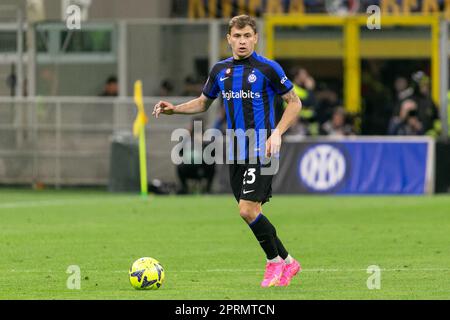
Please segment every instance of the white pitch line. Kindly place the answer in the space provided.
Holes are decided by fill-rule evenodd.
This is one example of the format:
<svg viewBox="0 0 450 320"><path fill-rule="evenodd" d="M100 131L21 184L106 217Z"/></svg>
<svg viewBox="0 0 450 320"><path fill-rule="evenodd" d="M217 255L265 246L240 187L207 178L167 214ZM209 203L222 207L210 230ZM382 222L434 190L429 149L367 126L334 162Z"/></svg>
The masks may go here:
<svg viewBox="0 0 450 320"><path fill-rule="evenodd" d="M214 273L224 273L229 272L233 273L244 272L252 272L258 273L262 271L262 269L208 269L204 270L170 270L171 273L199 273L203 272ZM381 267L380 271L391 272L401 271L434 272L450 272L450 268L390 268L382 269ZM367 269L302 269L301 273L302 272L367 272ZM12 269L8 272L25 273L56 273L54 272L62 273L66 271L64 270L20 270ZM99 270L85 270L81 269L81 272L86 273L99 273ZM111 271L107 271L105 272L120 273L128 273L128 270L115 270Z"/></svg>
<svg viewBox="0 0 450 320"><path fill-rule="evenodd" d="M63 206L73 204L89 204L102 202L109 201L123 201L126 199L116 198L102 198L80 199L75 199L70 199L49 200L27 201L16 202L4 203L0 203L0 209L6 209L27 208L31 207L50 206Z"/></svg>

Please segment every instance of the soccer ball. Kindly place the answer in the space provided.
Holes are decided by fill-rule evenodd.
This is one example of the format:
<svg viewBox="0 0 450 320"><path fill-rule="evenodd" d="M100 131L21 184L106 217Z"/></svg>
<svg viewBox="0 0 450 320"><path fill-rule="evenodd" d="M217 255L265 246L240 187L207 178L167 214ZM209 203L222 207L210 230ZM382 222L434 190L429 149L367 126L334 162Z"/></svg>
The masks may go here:
<svg viewBox="0 0 450 320"><path fill-rule="evenodd" d="M165 275L164 270L162 266L157 260L150 257L144 257L135 261L132 265L129 270L129 279L132 286L136 289L146 289L155 290L160 288L164 280Z"/></svg>

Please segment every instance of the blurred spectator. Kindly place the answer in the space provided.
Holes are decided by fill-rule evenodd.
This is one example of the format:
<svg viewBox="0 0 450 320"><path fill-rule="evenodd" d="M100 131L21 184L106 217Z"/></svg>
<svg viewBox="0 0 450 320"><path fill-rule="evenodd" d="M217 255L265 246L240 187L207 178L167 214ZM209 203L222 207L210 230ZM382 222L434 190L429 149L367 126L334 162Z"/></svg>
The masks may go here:
<svg viewBox="0 0 450 320"><path fill-rule="evenodd" d="M423 125L418 117L417 103L411 99L407 99L402 102L399 115L392 117L389 127L388 134L391 135L420 135L424 134Z"/></svg>
<svg viewBox="0 0 450 320"><path fill-rule="evenodd" d="M361 82L362 86L362 115L361 132L365 135L384 135L388 129L389 123L389 119L393 113L393 104L391 92L385 85L382 75L387 71L385 70L386 66L382 61L374 60L363 60L362 67L362 77Z"/></svg>
<svg viewBox="0 0 450 320"><path fill-rule="evenodd" d="M184 86L182 94L184 96L198 96L201 94L203 87L203 83L199 82L195 78L191 76L187 76L185 79Z"/></svg>
<svg viewBox="0 0 450 320"><path fill-rule="evenodd" d="M15 96L16 87L17 83L17 78L15 70L15 63L11 64L11 73L7 76L6 81L7 86L10 88L10 96Z"/></svg>
<svg viewBox="0 0 450 320"><path fill-rule="evenodd" d="M116 77L114 76L110 76L106 81L103 91L100 95L100 96L109 97L118 96L118 82Z"/></svg>
<svg viewBox="0 0 450 320"><path fill-rule="evenodd" d="M400 76L395 79L394 86L395 92L395 96L394 98L396 103L400 103L398 107L400 107L401 102L411 97L414 93L414 89L409 85L408 81L405 77L401 76Z"/></svg>
<svg viewBox="0 0 450 320"><path fill-rule="evenodd" d="M202 118L194 118L191 123L189 130L189 137L183 141L186 143L190 142L190 147L185 145L181 150L180 155L183 159L183 162L177 166L177 174L181 184L181 188L178 193L181 194L186 194L190 192L188 181L195 181L201 183L205 182L206 186L199 191L203 192L210 193L215 172L215 164L206 164L203 158L203 151L209 143L204 141L203 140L204 129L203 124L201 132L194 131L194 123L198 121L203 122ZM201 150L197 150L193 147L197 144L202 146ZM200 161L201 158L201 164L195 164L195 160ZM183 153L184 150L187 153Z"/></svg>
<svg viewBox="0 0 450 320"><path fill-rule="evenodd" d="M352 127L348 122L346 113L344 107L337 107L334 111L330 120L326 121L321 127L321 134L337 136L346 136L354 134Z"/></svg>
<svg viewBox="0 0 450 320"><path fill-rule="evenodd" d="M399 114L402 102L407 99L411 99L414 93L414 90L412 86L411 86L406 78L402 76L400 76L395 79L394 84L394 101L393 114L394 116L398 116Z"/></svg>
<svg viewBox="0 0 450 320"><path fill-rule="evenodd" d="M309 135L318 134L317 125L315 122L315 100L314 96L315 82L314 78L311 76L305 68L297 67L293 69L292 76L294 88L294 92L295 92L302 102L302 109L299 115L298 123L294 126L289 129L289 133L294 134Z"/></svg>
<svg viewBox="0 0 450 320"><path fill-rule="evenodd" d="M173 94L174 87L171 81L166 79L162 81L157 95L160 96L172 96Z"/></svg>
<svg viewBox="0 0 450 320"><path fill-rule="evenodd" d="M310 75L306 69L300 67L294 69L293 74L293 80L294 90L301 100L302 102L302 106L308 108L314 108L315 101L314 96L315 82L314 78Z"/></svg>
<svg viewBox="0 0 450 320"><path fill-rule="evenodd" d="M419 71L414 73L412 77L415 85L414 92L412 99L416 102L417 106L418 119L419 119L423 126L424 133L437 135L435 127L439 127L439 113L438 109L436 105L433 101L431 97L430 86L430 79L423 71Z"/></svg>
<svg viewBox="0 0 450 320"><path fill-rule="evenodd" d="M327 120L331 119L333 113L336 107L342 104L339 98L337 91L333 89L326 84L325 83L321 83L318 90L316 92L316 107L315 111L316 119L321 127Z"/></svg>

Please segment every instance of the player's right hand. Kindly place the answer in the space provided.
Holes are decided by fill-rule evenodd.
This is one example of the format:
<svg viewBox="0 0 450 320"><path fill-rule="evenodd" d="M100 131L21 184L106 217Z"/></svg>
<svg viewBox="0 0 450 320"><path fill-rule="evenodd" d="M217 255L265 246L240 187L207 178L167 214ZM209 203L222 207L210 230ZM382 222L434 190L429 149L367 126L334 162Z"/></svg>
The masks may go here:
<svg viewBox="0 0 450 320"><path fill-rule="evenodd" d="M174 114L175 109L174 105L168 102L164 101L159 101L154 107L154 109L152 113L155 117L156 118L158 118L159 114L163 114L170 115Z"/></svg>

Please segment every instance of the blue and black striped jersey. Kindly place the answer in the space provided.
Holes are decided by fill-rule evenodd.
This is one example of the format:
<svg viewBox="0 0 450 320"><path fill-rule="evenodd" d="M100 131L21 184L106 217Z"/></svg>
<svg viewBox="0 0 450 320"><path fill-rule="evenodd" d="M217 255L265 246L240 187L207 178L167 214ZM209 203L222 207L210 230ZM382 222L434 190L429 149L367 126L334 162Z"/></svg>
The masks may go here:
<svg viewBox="0 0 450 320"><path fill-rule="evenodd" d="M226 113L228 128L234 130L241 129L245 132L250 129L255 129L256 138L253 156L259 157L264 155L265 149L265 141L275 127L275 118L274 111L275 95L282 95L288 92L294 87L279 64L254 52L250 57L238 61L231 57L215 64L203 89L203 94L210 99L216 99L221 93ZM238 159L247 159L252 156L245 138L238 139L239 151ZM260 135L261 130L266 130L267 138Z"/></svg>

